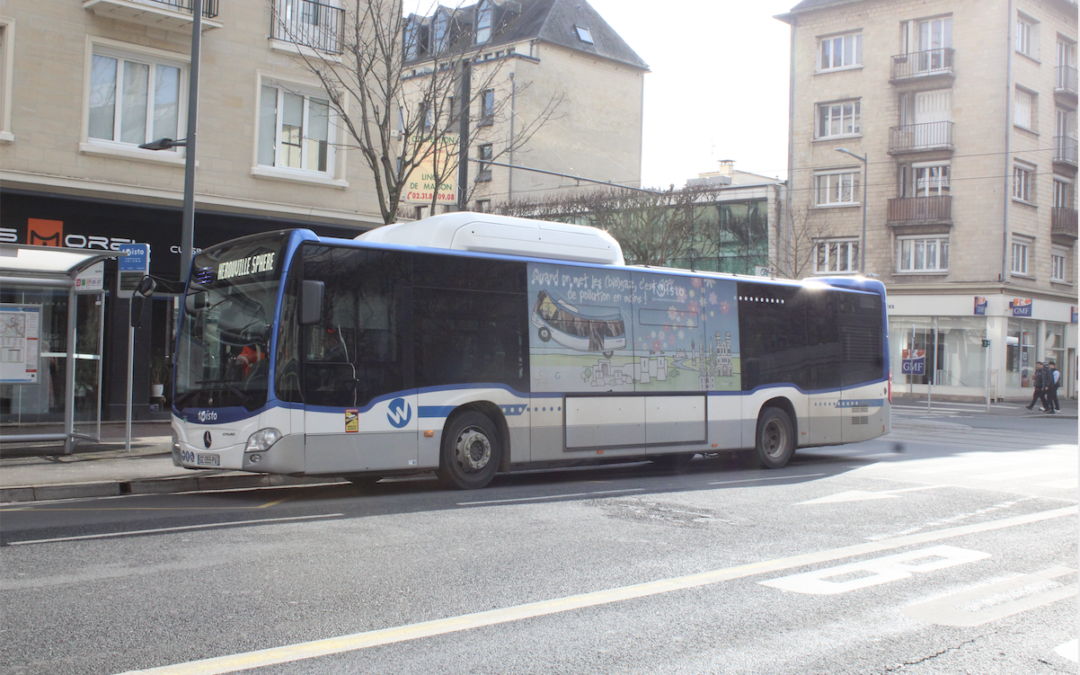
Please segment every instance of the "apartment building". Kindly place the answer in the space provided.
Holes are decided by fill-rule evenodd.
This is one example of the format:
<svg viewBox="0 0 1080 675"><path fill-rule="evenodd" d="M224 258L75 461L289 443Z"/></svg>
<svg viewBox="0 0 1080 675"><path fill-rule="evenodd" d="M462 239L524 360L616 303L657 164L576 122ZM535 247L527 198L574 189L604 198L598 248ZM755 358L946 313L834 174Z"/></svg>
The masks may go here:
<svg viewBox="0 0 1080 675"><path fill-rule="evenodd" d="M534 200L548 194L589 185L553 174L565 174L638 187L641 178L643 85L648 66L585 0L483 0L456 10L440 6L430 17L411 17L405 36L407 67L417 74L434 67L449 54L464 55L471 62L474 108L468 116L479 126L467 151L471 160L493 160L493 164L468 162L468 177L462 186L471 197L466 207L483 212L496 204L517 199ZM521 145L521 135L532 120L538 119L554 99L560 101L554 115L516 151L509 148ZM508 164L551 173L498 166ZM427 212L418 203L418 216Z"/></svg>
<svg viewBox="0 0 1080 675"><path fill-rule="evenodd" d="M806 251L805 275L865 273L883 280L889 292L891 360L894 390L924 394L998 398L1030 396L1035 361L1054 359L1064 377L1063 392L1075 396L1077 331L1077 72L1076 68L1077 4L1072 0L805 0L777 18L791 25L789 180L791 199L779 264L795 264Z"/></svg>
<svg viewBox="0 0 1080 675"><path fill-rule="evenodd" d="M184 147L156 152L138 147L157 138L185 139L193 21L190 0L6 0L0 12L0 242L109 249L126 242L151 245L151 275L174 280L179 278L182 200L185 169ZM345 13L341 6L301 0L204 0L201 46L194 241L196 249L245 234L290 227L308 227L321 233L351 236L382 223L371 180L359 154L348 151L322 88L303 62L304 54L337 58L343 47ZM112 287L105 300L105 418L123 418L127 301L115 301ZM136 415L148 410L149 358L168 354L175 298L159 291L149 324L137 332ZM5 421L54 419L63 396L30 396L3 385L1 415ZM4 303L29 302L55 307L42 330L56 341L63 335L66 296L52 301L48 292L22 293L9 284L0 294ZM46 361L62 358L62 348L43 355ZM116 264L107 269L107 289Z"/></svg>

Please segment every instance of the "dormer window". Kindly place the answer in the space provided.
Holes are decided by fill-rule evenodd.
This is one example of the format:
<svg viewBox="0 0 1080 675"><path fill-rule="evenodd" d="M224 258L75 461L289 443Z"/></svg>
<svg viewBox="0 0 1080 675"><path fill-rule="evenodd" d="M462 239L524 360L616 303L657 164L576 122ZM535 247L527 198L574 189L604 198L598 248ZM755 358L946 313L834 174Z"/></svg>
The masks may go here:
<svg viewBox="0 0 1080 675"><path fill-rule="evenodd" d="M490 39L493 14L491 3L487 0L485 0L478 4L475 37L476 44L484 44Z"/></svg>
<svg viewBox="0 0 1080 675"><path fill-rule="evenodd" d="M411 16L407 20L404 28L403 45L404 43L405 60L410 61L416 59L418 55L419 21Z"/></svg>
<svg viewBox="0 0 1080 675"><path fill-rule="evenodd" d="M584 42L588 44L595 44L593 39L590 31L587 27L579 26L575 26L579 39Z"/></svg>
<svg viewBox="0 0 1080 675"><path fill-rule="evenodd" d="M445 11L440 11L435 20L432 35L432 53L437 55L446 50L448 44L449 30L449 17Z"/></svg>

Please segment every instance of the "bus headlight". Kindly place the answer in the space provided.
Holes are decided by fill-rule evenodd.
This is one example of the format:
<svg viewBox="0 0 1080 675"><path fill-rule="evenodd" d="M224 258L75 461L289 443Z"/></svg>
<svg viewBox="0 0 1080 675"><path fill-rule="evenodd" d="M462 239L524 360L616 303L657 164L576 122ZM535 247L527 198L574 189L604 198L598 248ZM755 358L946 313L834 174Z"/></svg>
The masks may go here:
<svg viewBox="0 0 1080 675"><path fill-rule="evenodd" d="M263 452L269 450L276 442L282 438L282 434L279 430L272 428L264 428L252 434L249 438L245 448L245 452Z"/></svg>
<svg viewBox="0 0 1080 675"><path fill-rule="evenodd" d="M171 439L172 443L171 447L172 459L174 466L182 467L180 448L178 434L174 428L171 433L172 438Z"/></svg>

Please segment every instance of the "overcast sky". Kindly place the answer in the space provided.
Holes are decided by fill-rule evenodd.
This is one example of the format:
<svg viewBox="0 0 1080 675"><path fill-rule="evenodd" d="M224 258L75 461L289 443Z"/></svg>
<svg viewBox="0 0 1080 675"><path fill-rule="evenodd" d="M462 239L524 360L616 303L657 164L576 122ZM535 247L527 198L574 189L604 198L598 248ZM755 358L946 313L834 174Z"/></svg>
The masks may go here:
<svg viewBox="0 0 1080 675"><path fill-rule="evenodd" d="M624 0L587 0L651 68L645 79L644 134L642 185L662 187L683 185L686 179L716 169L718 160L733 159L738 169L773 176L786 177L787 155L790 26L773 18L795 6L799 0L672 0L646 4Z"/></svg>

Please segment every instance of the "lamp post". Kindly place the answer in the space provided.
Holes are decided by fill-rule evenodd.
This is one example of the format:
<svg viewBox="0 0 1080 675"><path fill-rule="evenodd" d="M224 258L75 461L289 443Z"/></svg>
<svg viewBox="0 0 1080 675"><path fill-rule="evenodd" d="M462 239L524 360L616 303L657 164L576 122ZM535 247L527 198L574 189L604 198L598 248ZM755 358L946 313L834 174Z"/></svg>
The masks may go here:
<svg viewBox="0 0 1080 675"><path fill-rule="evenodd" d="M179 281L183 286L190 271L193 252L195 167L198 100L199 70L201 47L203 0L191 0L191 7L193 18L192 30L187 123L187 138L182 140L160 139L138 146L142 148L152 150L163 150L179 147L186 147L181 240L181 264L179 272Z"/></svg>
<svg viewBox="0 0 1080 675"><path fill-rule="evenodd" d="M867 210L868 163L868 155L860 156L845 148L836 148L837 152L843 153L851 156L863 163L863 188L862 211L862 234L860 244L860 262L859 271L861 275L866 275L865 264L866 236Z"/></svg>

